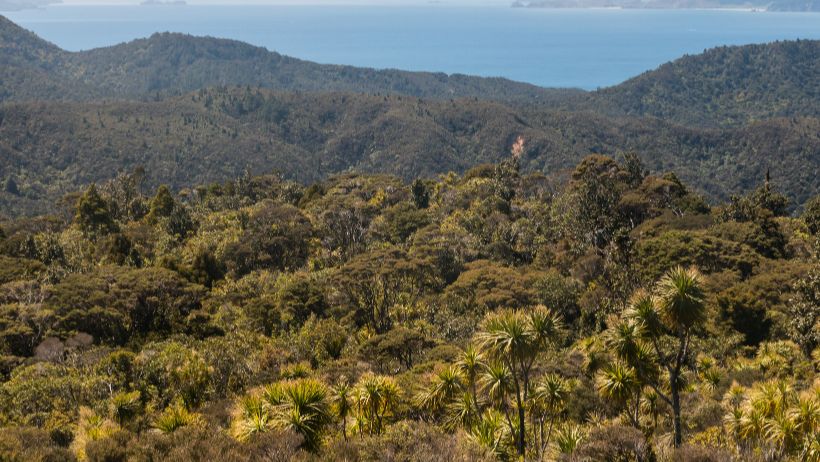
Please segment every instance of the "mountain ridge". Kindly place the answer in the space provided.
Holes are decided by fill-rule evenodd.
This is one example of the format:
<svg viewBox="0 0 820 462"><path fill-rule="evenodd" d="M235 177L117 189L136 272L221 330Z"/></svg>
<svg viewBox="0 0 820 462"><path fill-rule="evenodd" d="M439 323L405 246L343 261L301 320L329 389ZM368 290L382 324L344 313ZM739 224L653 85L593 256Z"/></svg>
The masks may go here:
<svg viewBox="0 0 820 462"><path fill-rule="evenodd" d="M240 41L167 32L107 47L78 52L65 51L0 16L0 97L0 101L53 100L88 101L103 99L124 99L145 100L180 95L206 87L244 85L282 91L337 92L402 95L429 99L476 98L518 105L593 111L612 116L630 115L661 118L681 124L709 127L734 126L773 117L820 116L820 40L799 40L711 48L698 55L686 55L613 86L591 92L566 88L546 88L502 78L476 77L466 75L364 68L342 65L320 64L291 57Z"/></svg>
<svg viewBox="0 0 820 462"><path fill-rule="evenodd" d="M373 70L309 63L237 41L168 33L86 52L69 53L4 19L0 19L0 168L0 179L20 184L18 193L0 192L0 206L14 214L51 212L57 199L90 182L102 182L124 169L146 166L152 186L166 183L178 189L207 182L228 180L248 170L259 174L278 167L290 178L309 183L342 171L388 172L406 179L463 171L479 163L499 161L519 135L526 140L529 154L522 159L524 169L557 177L590 152L615 156L628 150L639 154L653 171L673 171L716 202L753 189L770 166L796 207L818 192L820 96L820 60L811 59L820 52L820 41L801 41L711 49L702 55L686 56L613 87L594 92L540 89L526 84L507 85L509 81L455 75ZM446 90L455 84L466 97ZM525 97L536 89L543 98Z"/></svg>
<svg viewBox="0 0 820 462"><path fill-rule="evenodd" d="M589 152L617 156L624 152L636 152L653 172L672 171L714 201L726 201L731 194L742 194L759 186L767 167L796 207L818 192L817 173L820 165L820 118L774 119L736 128L707 128L685 127L657 119L633 117L613 118L591 112L570 112L515 108L499 103L469 99L449 101L341 93L294 93L236 87L201 91L160 101L7 103L0 105L0 179L11 177L20 185L20 195L0 194L0 201L8 211L30 200L32 210L46 211L63 195L91 182L103 182L123 170L145 167L149 185L169 184L175 189L233 178L247 171L254 175L278 169L287 177L306 184L347 171L391 173L406 179L435 176L450 171L463 172L478 164L496 162L509 155L510 147L520 135L527 146L520 162L524 171L543 173L557 180Z"/></svg>
<svg viewBox="0 0 820 462"><path fill-rule="evenodd" d="M551 101L581 92L569 89L547 89L498 77L475 77L466 75L365 68L342 65L319 64L282 55L264 48L234 40L167 32L111 46L78 52L64 51L3 17L0 24L0 50L21 50L17 42L22 41L26 49L39 49L43 56L23 55L9 63L13 67L0 72L0 82L6 82L0 90L0 100L48 99L53 100L140 99L187 93L200 88L223 85L246 85L293 91L345 91L363 93L386 93L428 98L478 97L506 101ZM49 75L38 74L44 58L50 64ZM8 73L14 73L40 77L37 79L9 78Z"/></svg>
<svg viewBox="0 0 820 462"><path fill-rule="evenodd" d="M687 55L662 65L654 70L645 72L618 85L600 90L591 95L591 100L599 107L606 107L610 113L657 117L692 125L733 125L773 117L787 117L795 115L816 116L820 114L820 40L796 40L737 46L728 46L711 48L698 55Z"/></svg>

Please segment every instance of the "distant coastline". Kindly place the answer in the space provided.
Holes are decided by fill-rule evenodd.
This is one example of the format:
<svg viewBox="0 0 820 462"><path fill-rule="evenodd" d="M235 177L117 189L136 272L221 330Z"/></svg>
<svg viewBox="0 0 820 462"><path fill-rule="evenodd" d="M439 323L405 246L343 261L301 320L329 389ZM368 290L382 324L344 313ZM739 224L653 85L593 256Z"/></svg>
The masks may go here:
<svg viewBox="0 0 820 462"><path fill-rule="evenodd" d="M777 0L771 1L757 0L620 0L517 0L510 5L514 8L552 8L559 9L566 8L589 9L648 9L657 10L661 9L716 10L759 12L820 12L820 0Z"/></svg>
<svg viewBox="0 0 820 462"><path fill-rule="evenodd" d="M0 11L4 12L23 11L21 10L40 8L52 4L62 3L61 0L0 0Z"/></svg>

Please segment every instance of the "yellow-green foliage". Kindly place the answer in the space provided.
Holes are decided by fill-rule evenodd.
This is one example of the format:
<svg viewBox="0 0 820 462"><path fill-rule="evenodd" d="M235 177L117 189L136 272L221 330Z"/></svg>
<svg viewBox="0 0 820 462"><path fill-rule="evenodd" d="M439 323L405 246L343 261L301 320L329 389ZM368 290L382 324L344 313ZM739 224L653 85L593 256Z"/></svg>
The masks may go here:
<svg viewBox="0 0 820 462"><path fill-rule="evenodd" d="M0 449L13 460L29 440L34 454L62 454L69 448L79 458L154 460L219 459L245 461L266 459L373 460L645 460L813 460L817 451L818 374L816 244L797 218L771 217L781 201L758 191L723 208L709 207L674 175L649 175L634 155L618 161L597 154L580 163L565 186L519 170L527 158L526 142L521 157L476 167L465 174L408 182L386 175L343 174L306 187L276 175L250 176L180 192L148 193L137 188L139 172L127 173L87 194L82 219L70 224L53 217L0 221Z"/></svg>

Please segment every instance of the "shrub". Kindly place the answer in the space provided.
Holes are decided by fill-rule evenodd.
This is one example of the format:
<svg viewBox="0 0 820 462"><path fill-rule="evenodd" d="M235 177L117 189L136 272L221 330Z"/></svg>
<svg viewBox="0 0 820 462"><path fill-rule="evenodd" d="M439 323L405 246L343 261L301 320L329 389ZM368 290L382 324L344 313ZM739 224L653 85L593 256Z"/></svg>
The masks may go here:
<svg viewBox="0 0 820 462"><path fill-rule="evenodd" d="M575 453L575 457L580 460L608 461L613 462L642 462L654 459L654 454L651 446L642 433L636 428L619 425L609 425L592 429L585 441L578 446Z"/></svg>

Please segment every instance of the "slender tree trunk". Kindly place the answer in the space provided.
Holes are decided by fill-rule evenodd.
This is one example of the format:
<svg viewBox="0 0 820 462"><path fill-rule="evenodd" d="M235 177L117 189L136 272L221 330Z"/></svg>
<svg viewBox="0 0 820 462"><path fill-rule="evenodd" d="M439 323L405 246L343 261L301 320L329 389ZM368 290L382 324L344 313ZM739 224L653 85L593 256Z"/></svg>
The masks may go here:
<svg viewBox="0 0 820 462"><path fill-rule="evenodd" d="M673 371L670 375L670 384L673 415L674 437L674 446L677 448L681 446L682 442L681 415L680 395L678 387L678 371Z"/></svg>
<svg viewBox="0 0 820 462"><path fill-rule="evenodd" d="M555 420L555 414L551 415L549 427L548 429L546 441L544 442L544 446L543 450L546 451L547 447L548 447L550 442Z"/></svg>
<svg viewBox="0 0 820 462"><path fill-rule="evenodd" d="M483 413L481 408L479 405L477 395L476 381L475 377L472 377L471 382L471 390L473 401L476 413L479 419L482 417Z"/></svg>
<svg viewBox="0 0 820 462"><path fill-rule="evenodd" d="M525 411L522 403L519 400L518 409L518 419L519 423L518 436L518 454L520 459L523 460L525 453Z"/></svg>

